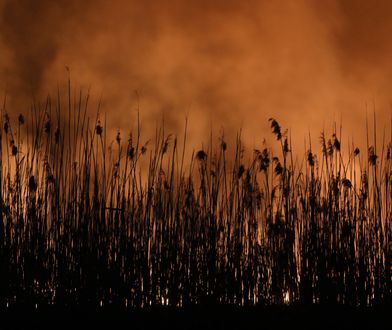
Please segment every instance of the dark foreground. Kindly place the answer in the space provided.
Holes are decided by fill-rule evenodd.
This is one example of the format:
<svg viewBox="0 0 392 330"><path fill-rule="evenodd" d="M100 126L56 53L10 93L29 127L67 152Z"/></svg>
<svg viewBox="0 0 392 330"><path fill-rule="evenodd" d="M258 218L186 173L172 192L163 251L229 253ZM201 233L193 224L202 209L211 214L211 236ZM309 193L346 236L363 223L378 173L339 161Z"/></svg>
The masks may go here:
<svg viewBox="0 0 392 330"><path fill-rule="evenodd" d="M52 307L37 309L24 307L9 309L1 312L1 319L11 321L14 325L20 323L30 324L39 323L50 325L79 324L84 323L89 324L97 321L104 325L108 321L113 325L120 322L130 328L139 327L146 327L160 329L164 328L203 329L210 328L221 329L270 329L274 327L289 327L312 328L316 329L323 328L335 329L340 328L355 328L392 329L392 315L390 306L386 306L359 308L340 306L313 305L305 306L288 306L256 307L247 308L232 306L212 306L204 305L181 308L159 307L146 308L141 310L123 310L112 308L83 308L57 309ZM62 323L52 323L56 321Z"/></svg>

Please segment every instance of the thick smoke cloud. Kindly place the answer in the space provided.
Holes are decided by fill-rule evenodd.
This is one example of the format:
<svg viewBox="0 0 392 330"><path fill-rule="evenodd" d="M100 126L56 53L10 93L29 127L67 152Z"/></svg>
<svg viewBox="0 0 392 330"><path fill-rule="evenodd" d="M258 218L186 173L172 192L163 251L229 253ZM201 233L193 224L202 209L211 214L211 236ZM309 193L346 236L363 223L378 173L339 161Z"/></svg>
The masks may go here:
<svg viewBox="0 0 392 330"><path fill-rule="evenodd" d="M371 114L374 104L381 123L389 118L390 89L392 80L392 45L389 41L392 30L392 22L388 16L392 8L390 1L341 0L327 1L239 1L229 0L209 1L205 0L173 1L98 1L0 0L0 89L9 95L11 108L18 108L30 102L32 97L39 98L56 91L58 84L64 84L67 79L66 66L70 68L73 80L77 85L86 89L89 85L96 100L102 95L110 126L127 130L135 119L135 109L140 101L140 111L145 128L153 130L162 116L170 131L177 133L182 131L185 116L189 115L190 134L193 141L201 141L212 128L217 133L222 126L226 135L233 136L242 126L247 145L259 144L263 136L269 136L268 117L275 117L292 130L294 141L301 146L308 130L317 135L323 127L329 128L333 120L342 121L347 134L360 140L363 127L366 108Z"/></svg>

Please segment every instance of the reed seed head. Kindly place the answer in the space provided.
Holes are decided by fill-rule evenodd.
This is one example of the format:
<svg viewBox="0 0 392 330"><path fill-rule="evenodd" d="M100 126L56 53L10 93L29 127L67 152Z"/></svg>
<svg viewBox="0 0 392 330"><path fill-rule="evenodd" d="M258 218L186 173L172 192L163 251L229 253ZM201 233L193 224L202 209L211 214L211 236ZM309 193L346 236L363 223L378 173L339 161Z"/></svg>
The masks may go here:
<svg viewBox="0 0 392 330"><path fill-rule="evenodd" d="M203 150L199 150L196 154L196 159L200 160L198 161L202 161L206 160L207 156L206 152Z"/></svg>
<svg viewBox="0 0 392 330"><path fill-rule="evenodd" d="M100 122L98 119L98 122L96 126L96 134L100 136L102 135L103 131L103 127L102 127Z"/></svg>

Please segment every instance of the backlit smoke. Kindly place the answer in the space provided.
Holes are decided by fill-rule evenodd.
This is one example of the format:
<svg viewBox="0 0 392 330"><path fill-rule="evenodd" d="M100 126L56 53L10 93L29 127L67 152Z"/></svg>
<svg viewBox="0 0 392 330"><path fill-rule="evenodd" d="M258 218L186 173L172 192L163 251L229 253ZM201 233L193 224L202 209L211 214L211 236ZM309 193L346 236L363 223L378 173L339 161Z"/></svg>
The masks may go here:
<svg viewBox="0 0 392 330"><path fill-rule="evenodd" d="M247 145L259 144L264 136L269 136L268 118L275 117L286 127L291 128L294 142L301 146L309 131L316 136L323 128L330 129L333 120L342 121L346 134L362 140L366 109L370 115L375 108L380 124L390 117L390 90L392 79L392 45L389 41L392 34L392 22L388 16L392 8L391 1L377 1L377 5L366 0L324 1L239 1L229 0L209 1L205 0L171 1L98 1L0 0L0 92L8 94L10 111L19 113L24 106L27 110L32 99L42 99L48 94L55 94L58 87L65 85L68 78L66 67L70 69L75 88L91 89L93 98L97 100L102 96L110 127L127 131L135 120L137 106L145 129L153 131L163 117L169 132L182 133L185 117L189 117L190 139L198 142L212 129L217 135L223 127L226 136L234 136L241 127Z"/></svg>

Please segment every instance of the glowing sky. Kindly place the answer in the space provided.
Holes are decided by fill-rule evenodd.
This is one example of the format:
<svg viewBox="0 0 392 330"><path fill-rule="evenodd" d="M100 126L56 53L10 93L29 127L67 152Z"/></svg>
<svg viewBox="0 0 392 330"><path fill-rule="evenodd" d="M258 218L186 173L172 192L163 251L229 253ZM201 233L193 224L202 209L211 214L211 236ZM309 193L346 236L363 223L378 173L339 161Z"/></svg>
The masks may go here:
<svg viewBox="0 0 392 330"><path fill-rule="evenodd" d="M246 143L253 144L270 135L267 119L274 116L288 127L292 127L294 140L301 144L309 129L316 135L333 120L342 120L346 133L360 140L364 128L365 108L371 113L375 103L376 113L382 125L390 115L392 72L392 19L392 2L387 0L369 1L361 0L297 1L193 0L154 1L120 0L103 1L77 0L0 0L0 92L8 94L10 111L18 112L29 104L33 95L38 99L56 90L58 84L65 85L67 77L66 66L70 68L75 87L91 88L93 98L97 99L102 95L111 127L128 130L129 123L134 121L137 102L135 91L139 94L141 115L145 127L155 129L155 123L164 115L166 124L172 132L182 132L185 115L189 116L191 139L198 140L213 128L217 132L224 126L226 136L243 127Z"/></svg>

